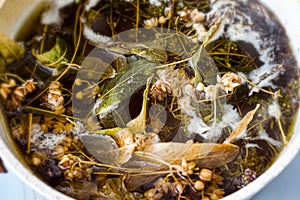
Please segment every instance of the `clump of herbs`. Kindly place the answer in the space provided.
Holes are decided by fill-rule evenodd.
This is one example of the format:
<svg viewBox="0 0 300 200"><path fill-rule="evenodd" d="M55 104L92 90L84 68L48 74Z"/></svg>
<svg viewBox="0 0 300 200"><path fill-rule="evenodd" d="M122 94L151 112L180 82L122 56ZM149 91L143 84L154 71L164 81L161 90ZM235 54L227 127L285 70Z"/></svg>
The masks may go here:
<svg viewBox="0 0 300 200"><path fill-rule="evenodd" d="M221 25L221 19L210 25L205 21L211 5L209 0L197 1L121 1L99 1L97 5L89 7L92 1L79 1L71 6L74 11L61 15L63 23L54 25L40 25L34 36L25 43L25 47L1 34L0 39L0 95L10 121L12 135L22 148L30 165L53 187L77 199L97 198L110 199L181 199L219 199L247 185L264 172L276 158L279 152L288 140L289 127L298 107L292 100L299 97L299 77L293 76L290 83L276 90L271 87L262 88L247 79L246 75L261 65L253 48L242 42L233 42L226 38L210 41ZM222 118L229 110L235 114L238 122L234 127ZM141 35L138 28L146 28L151 34ZM257 93L249 95L253 88L259 89ZM209 134L215 134L219 131L218 136L210 138ZM118 34L131 29L127 35ZM123 111L128 103L129 113ZM96 106L90 106L90 102L96 102ZM192 126L196 124L201 124L196 129ZM173 28L177 36L170 33ZM287 66L277 66L277 70ZM151 36L153 40L146 42ZM81 105L75 108L71 105Z"/></svg>

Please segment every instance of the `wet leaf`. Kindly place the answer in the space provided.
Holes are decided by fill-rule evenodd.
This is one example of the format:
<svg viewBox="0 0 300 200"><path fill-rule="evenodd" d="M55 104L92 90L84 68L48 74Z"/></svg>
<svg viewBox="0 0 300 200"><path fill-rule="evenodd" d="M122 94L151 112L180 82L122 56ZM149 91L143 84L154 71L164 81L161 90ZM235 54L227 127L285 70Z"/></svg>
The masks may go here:
<svg viewBox="0 0 300 200"><path fill-rule="evenodd" d="M67 47L65 42L61 39L58 36L56 39L56 42L52 49L41 54L37 54L35 50L32 51L34 56L43 64L50 67L55 67L57 68L61 66L59 64L62 62L67 62L67 60L65 57L67 51Z"/></svg>
<svg viewBox="0 0 300 200"><path fill-rule="evenodd" d="M105 117L109 113L116 109L119 103L128 98L137 90L143 86L144 86L147 80L153 72L156 63L147 60L141 59L143 60L137 60L132 62L126 67L121 70L116 78L111 80L105 87L105 91L97 101L94 107L95 113L101 118Z"/></svg>
<svg viewBox="0 0 300 200"><path fill-rule="evenodd" d="M78 73L77 77L81 78L85 80L90 80L90 79L99 81L99 78L102 82L103 81L107 79L114 78L116 75L116 70L108 63L107 63L100 58L94 57L85 57L83 61L81 63L81 68L79 72Z"/></svg>
<svg viewBox="0 0 300 200"><path fill-rule="evenodd" d="M98 189L96 183L89 181L85 180L77 181L73 181L65 180L55 187L58 190L76 199L91 199L93 196L98 195ZM85 192L88 191L90 192Z"/></svg>
<svg viewBox="0 0 300 200"><path fill-rule="evenodd" d="M82 135L81 138L82 141L89 153L92 155L100 162L111 165L116 165L119 163L119 159L118 161L120 155L119 148L114 139L107 135L103 135L91 134L89 135Z"/></svg>
<svg viewBox="0 0 300 200"><path fill-rule="evenodd" d="M140 187L144 185L146 186L150 183L151 183L156 179L162 175L158 174L160 175L154 174L149 174L151 175L143 174L133 174L135 175L128 174L126 177L125 181L124 181L126 185L126 189L129 191L135 191L140 188Z"/></svg>
<svg viewBox="0 0 300 200"><path fill-rule="evenodd" d="M141 43L135 43L123 42L121 43L117 42L113 44L111 44L108 46L104 44L98 44L97 47L101 48L106 49L112 52L124 55L135 55L148 60L150 61L154 61L162 63L166 61L168 57L167 54L166 50L161 47L161 46L157 44Z"/></svg>
<svg viewBox="0 0 300 200"><path fill-rule="evenodd" d="M136 30L132 29L115 35L111 38L94 32L93 33L95 37L93 38L88 38L89 43L94 46L122 55L135 55L139 57L147 60L152 61L163 63L167 61L168 57L167 51L164 47L163 42L165 42L160 36L162 34L158 34L159 36L156 36L156 34L150 33L145 29L142 30L140 34L136 35ZM103 38L102 40L98 38ZM145 39L145 35L147 35Z"/></svg>
<svg viewBox="0 0 300 200"><path fill-rule="evenodd" d="M181 163L182 159L186 159L188 161L194 161L198 166L203 167L218 167L224 165L229 162L233 160L239 152L239 147L231 144L204 143L195 143L191 142L183 143L167 142L169 143L157 143L149 146L142 152L135 152L141 159L141 157L147 160L152 160L152 162L157 162L155 163L163 165L172 164L176 164Z"/></svg>
<svg viewBox="0 0 300 200"><path fill-rule="evenodd" d="M122 129L118 127L109 129L101 130L94 132L94 133L107 135L111 136L115 140L118 145L119 149L113 148L107 149L108 153L110 151L115 154L118 150L118 155L113 156L118 158L118 164L122 164L128 161L131 157L136 145L133 139L133 133L141 133L145 131L146 127L146 116L148 97L148 93L151 80L149 77L146 88L143 94L143 104L142 109L138 117L134 119L127 124L127 128ZM100 138L100 141L96 141L93 135L85 135L83 141L87 149L95 158L101 162L103 162L103 155L97 155L103 153L103 151L98 149L95 147L104 141L104 140ZM93 150L96 148L98 150ZM107 139L106 137L103 138ZM112 164L114 163L109 163Z"/></svg>
<svg viewBox="0 0 300 200"><path fill-rule="evenodd" d="M202 45L199 48L191 58L190 60L190 64L193 69L194 69L195 73L195 81L196 83L203 82L208 85L215 84L216 82L216 75L217 75L219 71L214 61Z"/></svg>
<svg viewBox="0 0 300 200"><path fill-rule="evenodd" d="M16 60L20 59L24 54L25 53L25 49L18 44L13 40L12 40L7 36L3 33L0 32L0 54L4 59L7 64L11 63ZM0 65L1 67L1 63Z"/></svg>
<svg viewBox="0 0 300 200"><path fill-rule="evenodd" d="M155 45L155 41L153 41L154 45L152 43L152 45L148 43L140 44L128 43L129 52L130 54L134 54L146 59L160 62L162 63L166 61L168 57L167 54L166 50L161 47L160 45L156 44Z"/></svg>
<svg viewBox="0 0 300 200"><path fill-rule="evenodd" d="M116 128L109 129L94 131L94 134L84 135L82 137L82 141L88 151L92 155L100 162L111 165L120 165L128 161L131 157L136 145L135 145L132 132L126 128L122 129L118 127Z"/></svg>

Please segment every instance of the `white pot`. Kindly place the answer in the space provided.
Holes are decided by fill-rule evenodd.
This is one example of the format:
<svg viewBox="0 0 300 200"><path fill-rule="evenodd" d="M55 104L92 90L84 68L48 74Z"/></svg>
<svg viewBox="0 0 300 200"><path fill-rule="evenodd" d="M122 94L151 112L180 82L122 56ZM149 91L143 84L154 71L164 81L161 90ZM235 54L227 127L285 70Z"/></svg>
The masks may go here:
<svg viewBox="0 0 300 200"><path fill-rule="evenodd" d="M10 135L6 120L1 109L0 109L0 156L8 167L21 179L42 195L51 200L60 199L72 199L55 190L46 184L34 175L30 168L26 163L21 153L18 149ZM46 0L0 0L0 21L0 31L5 33L14 39L20 39L25 36L23 31L22 35L18 34L20 28L24 31L29 30L33 28L37 22L37 14L43 9ZM287 147L285 147L279 157L269 169L252 183L251 183L246 187L224 198L224 200L240 200L249 199L277 176L292 160L297 154L300 147L300 116L298 112L294 134ZM300 66L300 19L299 21L300 0L290 0L286 1L278 0L259 0L264 4L277 16L285 28L290 41L293 52L298 62L298 66Z"/></svg>

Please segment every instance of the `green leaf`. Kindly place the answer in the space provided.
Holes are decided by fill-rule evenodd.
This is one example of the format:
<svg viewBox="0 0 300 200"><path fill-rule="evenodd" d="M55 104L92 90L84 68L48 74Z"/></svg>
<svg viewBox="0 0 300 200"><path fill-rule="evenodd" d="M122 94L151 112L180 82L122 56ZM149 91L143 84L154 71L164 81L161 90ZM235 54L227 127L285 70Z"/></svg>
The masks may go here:
<svg viewBox="0 0 300 200"><path fill-rule="evenodd" d="M56 68L60 67L60 63L65 62L67 62L67 60L65 57L67 50L67 46L65 42L61 39L58 36L56 39L56 42L52 49L41 54L36 54L35 50L33 50L33 55L43 64L50 67L54 67Z"/></svg>
<svg viewBox="0 0 300 200"><path fill-rule="evenodd" d="M25 53L25 49L18 44L13 40L12 40L7 36L3 33L0 32L0 54L4 59L4 60L7 64L11 63L16 60L20 59L24 54Z"/></svg>
<svg viewBox="0 0 300 200"><path fill-rule="evenodd" d="M132 62L126 67L122 68L117 77L109 81L107 85L105 85L105 91L102 91L102 96L100 93L100 98L96 102L94 109L96 114L101 118L105 117L109 113L110 113L117 108L119 103L128 98L136 91L143 86L144 86L147 80L152 74L156 65L156 63L150 61L145 59L141 59Z"/></svg>

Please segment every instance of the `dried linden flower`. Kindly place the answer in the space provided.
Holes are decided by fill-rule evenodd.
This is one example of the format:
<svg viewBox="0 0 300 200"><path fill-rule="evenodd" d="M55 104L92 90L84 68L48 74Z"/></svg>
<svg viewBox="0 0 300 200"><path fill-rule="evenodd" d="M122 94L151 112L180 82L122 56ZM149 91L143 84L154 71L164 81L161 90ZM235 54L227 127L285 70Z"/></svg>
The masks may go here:
<svg viewBox="0 0 300 200"><path fill-rule="evenodd" d="M229 72L225 74L224 74L221 79L218 80L218 82L221 86L221 87L226 93L231 92L233 91L235 87L237 87L241 85L241 81L238 75L234 73L230 72Z"/></svg>
<svg viewBox="0 0 300 200"><path fill-rule="evenodd" d="M157 27L159 22L158 19L159 18L154 17L146 20L144 20L144 24L145 28L151 29L149 28Z"/></svg>
<svg viewBox="0 0 300 200"><path fill-rule="evenodd" d="M208 182L212 180L213 172L211 170L203 168L203 170L202 168L199 174L200 179L204 181Z"/></svg>

